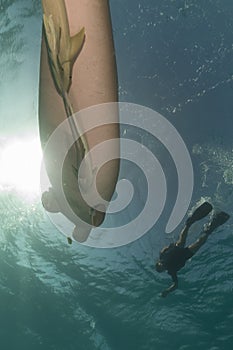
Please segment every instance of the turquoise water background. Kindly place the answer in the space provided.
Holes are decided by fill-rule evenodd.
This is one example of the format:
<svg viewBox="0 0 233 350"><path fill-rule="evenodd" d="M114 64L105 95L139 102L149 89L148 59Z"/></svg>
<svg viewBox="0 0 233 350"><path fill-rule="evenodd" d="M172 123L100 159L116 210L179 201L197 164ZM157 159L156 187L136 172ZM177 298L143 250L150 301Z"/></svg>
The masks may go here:
<svg viewBox="0 0 233 350"><path fill-rule="evenodd" d="M135 138L158 153L168 180L168 198L162 217L142 239L123 247L114 249L96 249L74 244L69 247L64 236L56 230L41 207L39 196L29 198L13 189L0 188L0 339L1 349L8 350L22 349L65 350L165 350L231 350L233 342L232 324L233 320L233 288L232 219L209 238L206 244L179 274L179 289L163 300L159 294L170 282L169 276L155 273L154 263L162 247L177 238L182 225L169 235L164 234L165 224L173 205L177 190L174 165L162 147L141 132L136 135L131 131ZM138 103L158 111L174 125L182 136L190 152L194 168L195 182L191 208L201 197L211 200L214 205L232 215L233 183L233 118L233 3L228 0L185 1L161 0L110 0L119 77L119 101ZM41 21L40 1L4 0L0 2L0 64L0 149L12 138L38 137L37 107ZM136 195L132 204L122 215L122 222L140 207L145 200L144 185L135 188ZM133 179L132 164L123 163L121 173L123 179L127 174ZM191 230L188 242L195 240L203 224L198 222Z"/></svg>

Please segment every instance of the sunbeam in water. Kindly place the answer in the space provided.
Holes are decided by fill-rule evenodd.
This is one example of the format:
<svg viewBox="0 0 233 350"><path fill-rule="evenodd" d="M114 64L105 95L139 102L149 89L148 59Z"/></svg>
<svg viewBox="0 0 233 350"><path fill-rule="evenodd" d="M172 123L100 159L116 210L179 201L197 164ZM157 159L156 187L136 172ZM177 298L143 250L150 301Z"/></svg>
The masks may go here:
<svg viewBox="0 0 233 350"><path fill-rule="evenodd" d="M39 140L35 138L33 139L27 139L23 141L22 140L12 139L0 146L0 191L12 190L16 190L16 191L26 195L36 195L39 193L40 173L40 168L42 157L42 153L40 147Z"/></svg>

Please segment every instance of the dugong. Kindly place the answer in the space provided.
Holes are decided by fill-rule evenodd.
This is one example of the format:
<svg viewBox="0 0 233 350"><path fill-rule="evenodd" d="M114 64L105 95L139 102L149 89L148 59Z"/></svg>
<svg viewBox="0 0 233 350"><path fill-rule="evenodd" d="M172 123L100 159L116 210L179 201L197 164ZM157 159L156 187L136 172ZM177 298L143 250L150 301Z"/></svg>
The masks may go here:
<svg viewBox="0 0 233 350"><path fill-rule="evenodd" d="M115 189L118 177L120 152L119 147L119 120L117 104L108 104L118 100L117 76L109 6L107 1L89 0L42 0L43 16L43 28L40 69L39 96L39 125L41 144L44 151L44 159L46 170L51 186L48 190L42 193L42 204L48 212L60 212L76 225L71 237L80 242L86 241L93 225L98 227L103 222L107 208L105 203L110 201ZM68 153L63 165L62 185L65 196L72 210L68 212L59 191L58 176L60 169L56 169L56 160L59 156L57 147L48 151L46 146L57 128L65 121L68 116L79 111L79 118L75 125L71 125L72 133L84 133L78 142L74 142ZM95 172L98 167L98 159L89 160L83 176L87 181L84 189L93 204L87 203L83 197L79 185L84 182L78 180L78 168L84 156L96 146L103 143L101 158L109 157L111 150L114 157L100 168L97 174ZM98 127L85 133L85 111L94 106L106 103L102 109L111 114L111 123L101 125L101 119L105 116L101 113L94 115L98 120ZM96 198L93 183L93 179L100 195L103 199L103 203ZM116 140L113 145L104 147L104 142L112 139ZM62 139L66 140L66 134ZM81 223L77 218L81 218Z"/></svg>

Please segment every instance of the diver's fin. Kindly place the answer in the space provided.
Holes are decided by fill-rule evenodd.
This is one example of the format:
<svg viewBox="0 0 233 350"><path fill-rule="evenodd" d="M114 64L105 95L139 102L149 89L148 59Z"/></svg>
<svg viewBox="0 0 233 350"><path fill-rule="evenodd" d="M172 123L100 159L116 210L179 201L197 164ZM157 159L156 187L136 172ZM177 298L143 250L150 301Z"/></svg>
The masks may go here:
<svg viewBox="0 0 233 350"><path fill-rule="evenodd" d="M197 209L195 209L191 216L187 219L186 223L187 225L191 225L195 222L199 220L200 220L206 216L211 212L213 208L211 204L207 202L203 202Z"/></svg>
<svg viewBox="0 0 233 350"><path fill-rule="evenodd" d="M216 228L224 224L230 217L230 215L222 211L220 212L215 212L210 220L211 221L204 225L204 232L208 234L212 233Z"/></svg>
<svg viewBox="0 0 233 350"><path fill-rule="evenodd" d="M71 41L70 53L69 56L70 54L69 60L70 58L70 62L72 62L73 64L76 59L82 48L84 42L85 36L85 31L84 26L77 34L72 37L71 37L70 41Z"/></svg>

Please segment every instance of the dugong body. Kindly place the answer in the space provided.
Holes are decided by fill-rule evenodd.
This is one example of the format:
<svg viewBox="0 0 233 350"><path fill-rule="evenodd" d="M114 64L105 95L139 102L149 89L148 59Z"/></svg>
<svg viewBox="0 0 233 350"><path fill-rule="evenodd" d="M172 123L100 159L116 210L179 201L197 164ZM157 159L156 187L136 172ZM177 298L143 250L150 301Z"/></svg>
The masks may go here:
<svg viewBox="0 0 233 350"><path fill-rule="evenodd" d="M55 24L57 36L53 42L53 35L51 31L51 43L56 58L56 49L59 54L58 67L62 73L57 75L57 67L51 67L51 60L48 50L48 44L44 29L42 41L40 72L39 109L39 123L41 143L44 150L52 134L67 117L61 90L64 89L75 113L81 111L78 120L78 127L85 132L85 109L95 105L112 102L117 102L117 76L109 8L107 0L61 0L57 1L49 0L42 0L43 10L48 21L52 19ZM59 149L53 149L49 152L45 152L44 157L47 173L52 187L46 194L42 195L42 201L47 211L54 212L60 212L76 225L73 237L79 241L86 241L91 229L76 220L76 215L90 225L99 226L104 220L106 205L96 201L93 184L85 189L93 200L94 209L82 197L77 179L77 172L75 171L77 154L74 146L72 146L66 157L63 167L63 189L73 213L68 212L61 199L58 189L58 170L55 165ZM111 146L107 143L106 154L112 151L113 159L102 166L97 175L96 187L99 193L105 201L110 201L116 186L119 169L119 134L118 113L117 108L105 109L107 113L111 112L111 125L101 125L102 113L95 113L100 126L87 132L84 137L89 151L98 144L113 139L117 141ZM98 165L98 160L93 159L92 172L95 173L95 169ZM105 159L105 150L103 145L100 158ZM86 176L90 176L88 168Z"/></svg>

